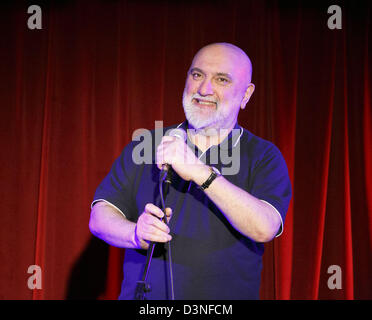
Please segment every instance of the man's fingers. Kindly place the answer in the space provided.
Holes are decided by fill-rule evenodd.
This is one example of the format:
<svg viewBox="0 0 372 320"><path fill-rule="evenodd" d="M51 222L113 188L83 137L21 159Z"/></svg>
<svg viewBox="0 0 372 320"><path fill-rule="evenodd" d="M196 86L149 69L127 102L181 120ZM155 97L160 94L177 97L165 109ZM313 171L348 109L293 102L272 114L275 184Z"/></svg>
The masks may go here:
<svg viewBox="0 0 372 320"><path fill-rule="evenodd" d="M136 234L137 238L141 240L159 242L166 242L171 240L172 238L168 233L168 232L162 230L153 225L149 225L143 224L145 225L140 224L142 225L137 225ZM168 228L164 223L165 228Z"/></svg>
<svg viewBox="0 0 372 320"><path fill-rule="evenodd" d="M156 206L150 203L147 203L145 207L145 212L155 216L161 219L164 217L164 214L162 210ZM167 219L167 221L168 223L172 215L172 210L171 208L167 208L166 207L165 212ZM164 230L163 226L159 224L156 222L154 222L159 228L165 231L169 232L169 230Z"/></svg>
<svg viewBox="0 0 372 320"><path fill-rule="evenodd" d="M172 213L172 209L168 207L168 208L165 209L165 213L167 217L171 217Z"/></svg>
<svg viewBox="0 0 372 320"><path fill-rule="evenodd" d="M169 136L163 136L163 137L160 143L157 148L156 155L156 164L161 171L163 163L167 163L171 164L171 160L173 158L168 156L170 151L172 155L172 149L171 145L177 140L177 138Z"/></svg>
<svg viewBox="0 0 372 320"><path fill-rule="evenodd" d="M158 229L153 229L146 232L143 235L143 239L150 241L157 242L167 242L171 240L173 238L168 233L162 232Z"/></svg>
<svg viewBox="0 0 372 320"><path fill-rule="evenodd" d="M137 227L135 232L136 241L140 246L143 249L147 250L149 247L149 243L150 241L155 242L167 242L171 240L173 238L169 235L165 235L150 233L144 233L140 231Z"/></svg>
<svg viewBox="0 0 372 320"><path fill-rule="evenodd" d="M178 138L171 136L163 136L161 140L161 144L167 142L172 142L176 140Z"/></svg>
<svg viewBox="0 0 372 320"><path fill-rule="evenodd" d="M171 208L167 208L166 207L165 212L167 218L167 222L168 224L171 218L173 213Z"/></svg>
<svg viewBox="0 0 372 320"><path fill-rule="evenodd" d="M139 217L136 228L136 235L142 244L142 249L145 246L143 241L164 242L169 242L172 238L169 234L170 230L166 223L165 223L158 218L164 218L164 214L162 210L156 206L148 202L145 207L143 214ZM169 219L173 211L169 208L165 209L167 219Z"/></svg>
<svg viewBox="0 0 372 320"><path fill-rule="evenodd" d="M171 164L171 159L172 159L168 154L169 150L165 149L164 148L162 145L160 145L157 150L156 157L156 162L157 166L160 170L162 169L162 165L166 163Z"/></svg>
<svg viewBox="0 0 372 320"><path fill-rule="evenodd" d="M153 204L151 203L147 203L145 207L144 212L149 213L158 217L159 218L163 218L164 216L164 214L162 210Z"/></svg>
<svg viewBox="0 0 372 320"><path fill-rule="evenodd" d="M142 218L144 222L144 225L149 228L149 227L153 227L159 229L159 230L164 232L169 233L170 230L168 226L162 221L150 214L145 214L143 218Z"/></svg>

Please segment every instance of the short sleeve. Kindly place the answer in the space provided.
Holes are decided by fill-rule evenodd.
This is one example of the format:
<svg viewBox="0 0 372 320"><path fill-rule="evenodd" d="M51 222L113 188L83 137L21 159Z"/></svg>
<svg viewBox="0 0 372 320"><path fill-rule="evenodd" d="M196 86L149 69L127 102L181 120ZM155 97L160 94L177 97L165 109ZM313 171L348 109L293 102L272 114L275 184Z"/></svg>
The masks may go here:
<svg viewBox="0 0 372 320"><path fill-rule="evenodd" d="M274 207L281 217L282 225L277 234L281 234L285 218L288 208L292 193L291 183L289 178L287 166L283 157L278 148L273 145L271 145L264 153L261 159L256 164L253 170L251 184L250 193L257 198L266 202Z"/></svg>
<svg viewBox="0 0 372 320"><path fill-rule="evenodd" d="M114 161L110 171L97 188L93 199L92 206L99 201L105 201L120 210L129 220L133 220L137 213L136 203L133 194L133 185L137 167L132 160L132 144L128 144L124 149L120 156Z"/></svg>

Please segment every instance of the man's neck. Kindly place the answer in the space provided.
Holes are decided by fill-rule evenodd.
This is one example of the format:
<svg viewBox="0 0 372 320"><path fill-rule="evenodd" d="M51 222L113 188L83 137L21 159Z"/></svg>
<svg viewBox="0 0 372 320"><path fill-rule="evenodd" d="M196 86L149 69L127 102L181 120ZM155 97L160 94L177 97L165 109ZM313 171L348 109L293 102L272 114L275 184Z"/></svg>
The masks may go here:
<svg viewBox="0 0 372 320"><path fill-rule="evenodd" d="M195 145L203 152L207 150L213 145L218 145L227 137L234 127L235 123L228 128L212 129L211 128L207 129L195 129L191 128L186 131L191 142Z"/></svg>

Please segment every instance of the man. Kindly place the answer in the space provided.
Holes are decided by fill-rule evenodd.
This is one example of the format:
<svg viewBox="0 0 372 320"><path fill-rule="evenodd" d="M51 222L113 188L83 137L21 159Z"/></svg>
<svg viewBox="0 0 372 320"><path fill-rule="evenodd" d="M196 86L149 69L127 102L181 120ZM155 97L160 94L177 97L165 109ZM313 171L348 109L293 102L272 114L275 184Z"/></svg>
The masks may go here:
<svg viewBox="0 0 372 320"><path fill-rule="evenodd" d="M153 148L155 163L138 165L133 163L132 153L137 143L130 143L113 165L111 171L97 189L92 206L90 229L94 235L117 247L127 248L124 260L124 277L120 299L133 299L136 285L143 271L149 241L160 243L152 261L148 280L152 289L146 296L150 299L170 299L170 292L168 275L167 246L160 245L170 241L171 248L175 299L258 299L262 263L263 243L271 240L282 232L283 223L291 196L291 187L285 162L279 150L271 143L255 136L238 125L237 119L240 109L244 109L255 89L251 81L252 67L249 57L239 48L229 43L215 43L202 48L195 56L188 72L183 97L183 105L187 121L177 126L187 131L187 141L165 135L159 145ZM174 172L166 203L167 208L164 213L159 207L158 180L160 170L165 163L170 164ZM233 174L224 174L228 166L222 157L224 149L233 154L232 162L238 163L239 170ZM168 216L169 226L159 219Z"/></svg>

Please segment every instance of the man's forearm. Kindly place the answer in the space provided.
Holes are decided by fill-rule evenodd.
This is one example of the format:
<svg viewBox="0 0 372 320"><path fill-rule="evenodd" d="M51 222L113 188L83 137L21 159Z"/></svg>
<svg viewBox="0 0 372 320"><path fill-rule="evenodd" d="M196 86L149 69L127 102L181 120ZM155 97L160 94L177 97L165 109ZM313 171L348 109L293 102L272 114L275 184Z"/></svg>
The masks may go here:
<svg viewBox="0 0 372 320"><path fill-rule="evenodd" d="M98 202L93 206L89 223L89 227L92 233L97 237L103 240L107 243L113 246L123 248L140 248L135 239L135 230L136 224L128 220L117 210L113 207L103 202Z"/></svg>
<svg viewBox="0 0 372 320"><path fill-rule="evenodd" d="M266 242L271 240L276 234L280 226L280 220L279 216L271 206L249 194L249 193L233 184L221 176L215 179L209 187L204 191L208 196L219 208L234 228L244 235L258 242ZM200 185L207 179L210 173L209 168L205 166L199 173L194 182Z"/></svg>

